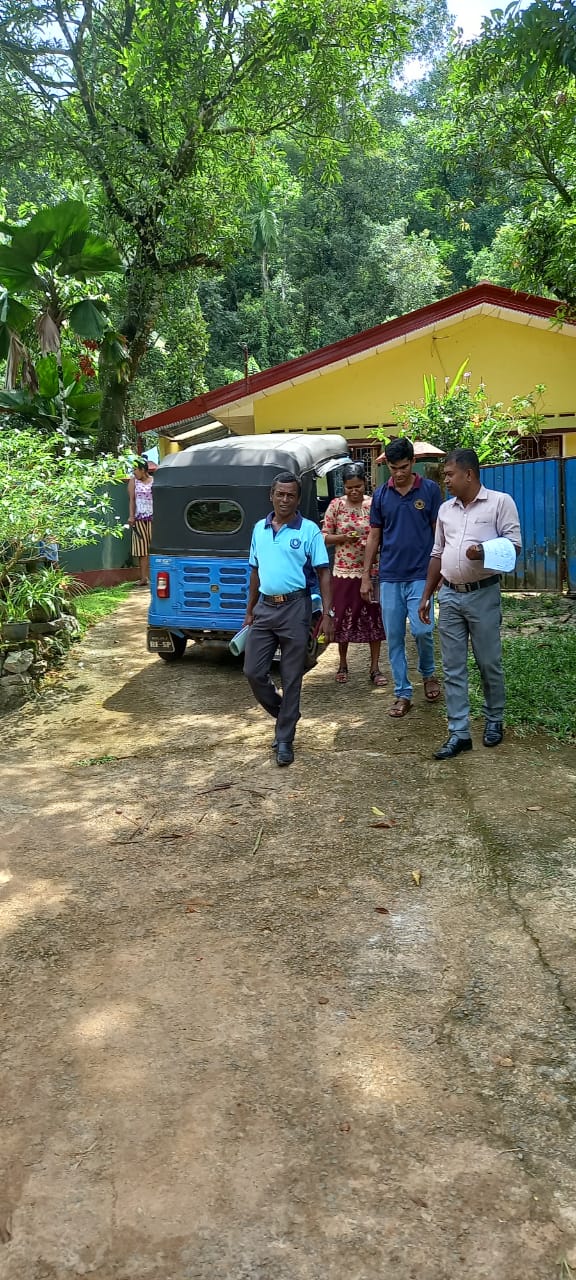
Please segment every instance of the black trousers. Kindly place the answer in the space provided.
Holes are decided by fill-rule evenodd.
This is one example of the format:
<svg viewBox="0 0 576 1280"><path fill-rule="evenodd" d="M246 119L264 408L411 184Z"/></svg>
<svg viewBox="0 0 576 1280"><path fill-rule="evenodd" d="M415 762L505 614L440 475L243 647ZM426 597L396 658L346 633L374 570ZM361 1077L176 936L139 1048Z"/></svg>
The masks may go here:
<svg viewBox="0 0 576 1280"><path fill-rule="evenodd" d="M245 650L244 673L258 702L277 722L276 736L278 741L292 742L300 712L300 699L311 620L311 599L303 595L280 605L271 605L259 600L254 611L254 620L249 632ZM282 697L270 675L273 659L278 645L281 653L280 668Z"/></svg>

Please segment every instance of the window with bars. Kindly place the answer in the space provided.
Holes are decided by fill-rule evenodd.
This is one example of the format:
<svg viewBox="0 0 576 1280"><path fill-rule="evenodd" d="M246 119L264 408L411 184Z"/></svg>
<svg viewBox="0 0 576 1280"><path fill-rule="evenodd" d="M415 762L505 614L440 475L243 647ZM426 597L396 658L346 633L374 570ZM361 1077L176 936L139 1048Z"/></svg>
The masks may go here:
<svg viewBox="0 0 576 1280"><path fill-rule="evenodd" d="M353 462L361 462L365 468L366 486L366 491L369 495L377 484L376 471L376 459L381 450L381 446L376 442L372 444L349 444L349 455ZM333 474L333 480L335 496L341 496L343 492L342 470L338 469Z"/></svg>
<svg viewBox="0 0 576 1280"><path fill-rule="evenodd" d="M545 432L537 436L527 436L520 439L519 449L515 456L515 460L522 461L529 461L548 458L562 457L562 435Z"/></svg>

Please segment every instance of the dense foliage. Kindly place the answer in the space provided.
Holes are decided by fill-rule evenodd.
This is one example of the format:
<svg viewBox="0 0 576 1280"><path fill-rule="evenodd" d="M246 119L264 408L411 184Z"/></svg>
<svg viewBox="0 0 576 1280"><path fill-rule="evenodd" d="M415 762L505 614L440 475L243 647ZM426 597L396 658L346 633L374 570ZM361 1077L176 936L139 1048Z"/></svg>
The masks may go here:
<svg viewBox="0 0 576 1280"><path fill-rule="evenodd" d="M116 366L100 367L98 388L83 384L75 390L100 395L98 445L115 450L133 419L241 375L313 349L482 279L543 293L576 308L576 218L572 207L576 168L576 5L573 0L540 0L495 11L470 45L449 36L446 0L345 0L336 8L326 0L254 0L242 5L218 0L3 0L0 22L0 105L4 125L0 178L6 202L5 242L39 207L77 200L90 208L90 231L112 245L123 270L106 278L112 328L127 339ZM63 364L53 402L60 413L67 398ZM64 299L71 309L78 301L78 279ZM409 57L421 59L415 79Z"/></svg>
<svg viewBox="0 0 576 1280"><path fill-rule="evenodd" d="M99 417L101 398L92 354L98 350L100 367L111 376L124 380L127 354L121 334L117 334L110 321L102 291L94 295L98 277L122 270L118 254L103 238L90 232L90 211L82 202L70 200L46 207L22 224L3 223L6 242L0 246L0 353L6 359L6 390L0 392L0 412L51 431L58 430L63 439L85 438Z"/></svg>
<svg viewBox="0 0 576 1280"><path fill-rule="evenodd" d="M104 456L95 461L80 457L78 451L69 447L63 451L60 435L48 436L33 430L20 430L6 425L0 432L0 584L10 576L15 566L27 556L37 556L39 544L44 541L53 542L64 549L96 542L103 534L115 532L107 484L124 478L127 465L120 460Z"/></svg>
<svg viewBox="0 0 576 1280"><path fill-rule="evenodd" d="M499 403L491 403L485 386L482 382L475 389L471 385L470 375L463 365L452 381L447 378L441 391L434 376L424 376L424 393L421 403L412 402L397 407L396 419L401 432L414 440L425 441L446 452L458 447L475 449L481 463L500 463L512 460L519 450L522 438L539 435L544 420L538 409L539 401L546 388L540 383L533 392L524 396L515 396L509 406ZM372 434L383 440L388 439L383 430L375 430Z"/></svg>
<svg viewBox="0 0 576 1280"><path fill-rule="evenodd" d="M277 154L279 138L296 140L306 166L316 165L325 178L335 177L340 150L347 144L376 138L372 98L403 55L415 42L427 4L417 0L340 0L339 6L320 0L250 0L241 4L223 0L28 0L4 0L0 47L4 77L0 92L8 160L18 166L24 151L65 181L85 179L100 208L103 225L114 235L127 263L125 286L119 299L121 333L126 335L129 353L129 380L105 379L99 441L115 446L125 425L128 390L150 346L170 282L185 273L220 270L234 257L247 223L252 191L263 182L272 183L283 158ZM23 150L22 121L26 128L26 146Z"/></svg>

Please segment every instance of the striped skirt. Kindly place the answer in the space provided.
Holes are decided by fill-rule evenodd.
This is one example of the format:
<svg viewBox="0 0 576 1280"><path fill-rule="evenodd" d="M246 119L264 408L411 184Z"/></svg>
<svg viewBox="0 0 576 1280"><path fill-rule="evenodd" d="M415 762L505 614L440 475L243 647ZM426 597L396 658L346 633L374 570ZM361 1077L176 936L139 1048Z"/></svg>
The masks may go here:
<svg viewBox="0 0 576 1280"><path fill-rule="evenodd" d="M148 555L150 550L152 527L152 519L136 519L135 523L132 527L132 556L137 557L144 557Z"/></svg>

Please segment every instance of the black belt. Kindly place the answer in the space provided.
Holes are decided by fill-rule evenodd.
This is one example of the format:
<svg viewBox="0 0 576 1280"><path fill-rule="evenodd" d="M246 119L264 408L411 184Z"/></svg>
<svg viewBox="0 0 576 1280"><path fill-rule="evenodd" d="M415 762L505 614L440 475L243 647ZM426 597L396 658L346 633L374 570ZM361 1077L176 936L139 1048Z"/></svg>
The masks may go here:
<svg viewBox="0 0 576 1280"><path fill-rule="evenodd" d="M261 598L263 602L269 605L277 606L291 601L297 598L309 595L307 588L303 588L289 593L270 595L261 594Z"/></svg>
<svg viewBox="0 0 576 1280"><path fill-rule="evenodd" d="M473 582L457 584L452 583L444 579L444 585L453 590L459 593L464 593L473 592L490 586L499 583L500 579L499 575L493 575L486 578Z"/></svg>

